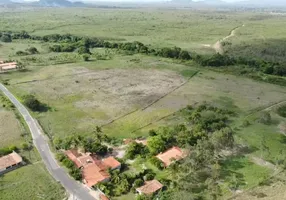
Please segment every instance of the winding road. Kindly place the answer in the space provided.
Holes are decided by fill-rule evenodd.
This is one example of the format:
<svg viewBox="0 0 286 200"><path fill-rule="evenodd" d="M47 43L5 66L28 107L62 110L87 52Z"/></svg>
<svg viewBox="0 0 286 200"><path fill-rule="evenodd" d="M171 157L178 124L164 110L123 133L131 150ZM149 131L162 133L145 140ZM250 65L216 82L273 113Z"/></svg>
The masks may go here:
<svg viewBox="0 0 286 200"><path fill-rule="evenodd" d="M4 85L0 84L0 89L10 100L15 106L21 114L26 122L29 128L32 135L34 145L38 150L43 161L46 167L50 173L66 190L69 194L71 198L69 199L78 200L95 200L96 198L90 194L91 191L83 185L77 182L68 175L64 169L60 167L54 157L54 156L49 147L48 142L45 137L43 132L29 112L14 96Z"/></svg>

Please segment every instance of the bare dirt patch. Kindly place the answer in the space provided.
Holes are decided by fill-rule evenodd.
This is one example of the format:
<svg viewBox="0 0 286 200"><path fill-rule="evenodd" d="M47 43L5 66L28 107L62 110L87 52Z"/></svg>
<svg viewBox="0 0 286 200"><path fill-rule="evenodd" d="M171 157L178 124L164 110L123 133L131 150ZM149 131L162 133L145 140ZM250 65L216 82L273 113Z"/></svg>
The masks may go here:
<svg viewBox="0 0 286 200"><path fill-rule="evenodd" d="M95 122L96 118L100 121L109 119L136 108L143 107L151 103L165 94L182 84L185 80L183 77L174 72L165 70L143 69L107 69L109 70L90 71L90 73L78 73L76 70L74 76L63 77L56 79L52 79L29 83L20 86L24 90L37 95L49 104L55 103L55 106L60 104L65 103L65 106L69 105L76 109L89 113L94 112L84 120ZM80 69L80 72L85 71L88 69Z"/></svg>

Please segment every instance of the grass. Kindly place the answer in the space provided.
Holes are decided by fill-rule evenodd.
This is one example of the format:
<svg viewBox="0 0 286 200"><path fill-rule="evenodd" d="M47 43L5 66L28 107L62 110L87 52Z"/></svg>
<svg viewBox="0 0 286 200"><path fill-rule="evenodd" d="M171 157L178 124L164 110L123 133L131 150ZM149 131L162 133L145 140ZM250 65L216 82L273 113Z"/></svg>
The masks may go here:
<svg viewBox="0 0 286 200"><path fill-rule="evenodd" d="M239 187L238 189L245 189L250 188L257 185L270 175L271 175L272 171L273 170L254 164L248 157L243 156L239 157L232 158L226 161L222 164L222 175L225 181L224 185L231 181L233 175L237 176L237 180Z"/></svg>
<svg viewBox="0 0 286 200"><path fill-rule="evenodd" d="M65 196L63 189L55 181L49 174L42 163L35 163L37 164L32 164L19 168L0 177L0 199L11 200L34 199L59 200L63 199Z"/></svg>
<svg viewBox="0 0 286 200"><path fill-rule="evenodd" d="M61 187L49 174L45 167L41 162L41 159L36 149L32 147L32 149L28 151L19 150L20 155L25 159L26 165L15 170L0 176L0 199L11 200L34 199L61 200L65 197L65 192ZM31 144L31 137L26 133L29 133L28 129L24 123L16 110L13 110L2 107L2 102L0 102L1 107L0 108L0 147L6 147L11 145L15 145L19 148L21 148L21 144L25 142L26 143Z"/></svg>

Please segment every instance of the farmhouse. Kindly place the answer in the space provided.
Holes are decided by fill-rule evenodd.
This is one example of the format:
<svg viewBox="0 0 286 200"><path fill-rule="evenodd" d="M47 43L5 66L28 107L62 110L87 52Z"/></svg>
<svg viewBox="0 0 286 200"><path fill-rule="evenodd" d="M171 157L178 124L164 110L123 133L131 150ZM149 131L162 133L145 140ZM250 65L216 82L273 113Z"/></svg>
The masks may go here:
<svg viewBox="0 0 286 200"><path fill-rule="evenodd" d="M77 167L81 169L83 178L83 182L88 186L91 187L99 183L106 182L110 181L110 176L108 172L108 169L114 170L116 169L120 169L121 167L121 163L117 161L114 157L111 156L101 160L96 157L95 155L79 153L77 149L73 149L71 150L67 150L65 153L69 159L73 161Z"/></svg>
<svg viewBox="0 0 286 200"><path fill-rule="evenodd" d="M23 164L24 164L23 160L21 156L15 152L12 153L7 155L0 158L0 174L3 174L15 169L19 167Z"/></svg>
<svg viewBox="0 0 286 200"><path fill-rule="evenodd" d="M150 180L152 181L146 181L143 186L140 187L135 190L138 192L141 196L141 194L150 195L158 191L163 188L163 186L159 181L155 180Z"/></svg>
<svg viewBox="0 0 286 200"><path fill-rule="evenodd" d="M175 159L176 161L184 158L185 156L184 152L178 147L172 147L172 148L168 150L163 153L158 154L156 157L162 161L167 168Z"/></svg>
<svg viewBox="0 0 286 200"><path fill-rule="evenodd" d="M0 72L3 72L15 69L17 69L17 63L15 62L4 63L3 61L1 62L0 63Z"/></svg>

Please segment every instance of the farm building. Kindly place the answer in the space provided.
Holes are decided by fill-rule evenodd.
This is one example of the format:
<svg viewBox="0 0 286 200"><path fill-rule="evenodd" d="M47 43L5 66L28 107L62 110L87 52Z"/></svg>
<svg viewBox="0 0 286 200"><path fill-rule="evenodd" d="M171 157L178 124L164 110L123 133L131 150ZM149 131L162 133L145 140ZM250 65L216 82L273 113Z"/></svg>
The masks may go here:
<svg viewBox="0 0 286 200"><path fill-rule="evenodd" d="M0 63L0 72L3 72L11 70L17 69L17 63L15 62L4 63L3 61L1 62Z"/></svg>
<svg viewBox="0 0 286 200"><path fill-rule="evenodd" d="M110 181L110 176L108 172L108 168L113 170L122 168L121 167L121 163L117 161L114 157L111 156L101 160L99 159L95 156L90 154L86 154L80 153L75 149L71 149L73 150L67 150L65 153L69 159L73 161L77 167L81 169L83 178L83 182L88 186L91 187L99 183L106 182Z"/></svg>
<svg viewBox="0 0 286 200"><path fill-rule="evenodd" d="M140 187L135 190L138 192L141 196L141 194L150 195L162 189L163 187L163 186L159 181L155 180L150 180L152 181L146 181L143 186Z"/></svg>
<svg viewBox="0 0 286 200"><path fill-rule="evenodd" d="M185 156L184 152L178 147L172 147L172 148L168 150L163 153L158 154L156 157L163 162L166 167L167 167L175 160L177 161L183 159Z"/></svg>
<svg viewBox="0 0 286 200"><path fill-rule="evenodd" d="M0 158L0 174L3 174L13 170L19 167L24 164L23 160L21 156L15 152L12 153L7 155Z"/></svg>

